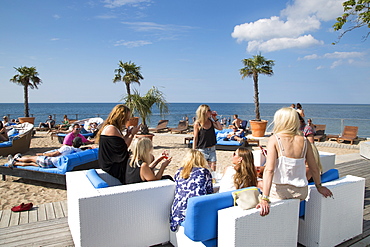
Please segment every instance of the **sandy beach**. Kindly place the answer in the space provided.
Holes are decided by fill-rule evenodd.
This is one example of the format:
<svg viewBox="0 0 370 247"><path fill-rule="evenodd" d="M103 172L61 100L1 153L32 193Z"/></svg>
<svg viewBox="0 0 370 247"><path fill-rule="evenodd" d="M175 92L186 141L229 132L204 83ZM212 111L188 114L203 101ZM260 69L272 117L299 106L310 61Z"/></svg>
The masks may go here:
<svg viewBox="0 0 370 247"><path fill-rule="evenodd" d="M9 209L14 206L18 205L23 202L26 203L31 202L35 205L51 202L62 201L67 199L65 186L30 180L15 177L7 176L5 181L0 180L0 210ZM164 150L168 150L173 159L171 163L167 168L165 173L173 176L179 166L183 156L188 150L187 145L184 144L184 138L192 135L186 134L177 134L161 133L155 135L153 139L154 149L154 155L157 156ZM45 132L37 132L31 143L31 149L24 155L34 155L37 153L59 148L61 145L56 138L51 139L50 135ZM222 171L225 166L230 164L233 151L217 151L218 165L217 167L218 171ZM337 155L352 153L358 153L359 149L351 149L327 147L318 147L319 151L331 152ZM0 159L0 165L1 165L7 162L6 156ZM262 146L267 144L268 138L266 138L261 142ZM253 145L253 149L259 149L259 148Z"/></svg>

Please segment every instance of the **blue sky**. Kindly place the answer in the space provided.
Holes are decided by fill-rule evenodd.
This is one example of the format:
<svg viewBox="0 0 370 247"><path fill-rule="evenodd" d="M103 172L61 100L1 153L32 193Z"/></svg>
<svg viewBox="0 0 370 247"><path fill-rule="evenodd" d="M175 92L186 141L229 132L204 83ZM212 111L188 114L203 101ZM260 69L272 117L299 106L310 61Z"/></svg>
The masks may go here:
<svg viewBox="0 0 370 247"><path fill-rule="evenodd" d="M370 88L369 40L363 42L362 37L368 30L361 29L347 33L337 45L330 44L340 35L331 28L337 16L342 14L341 0L302 0L280 1L272 0L258 1L236 0L227 1L213 0L131 0L71 1L45 0L31 1L7 0L0 3L0 69L1 103L23 103L23 88L9 81L16 73L14 67L35 66L43 82L37 90L29 90L30 103L47 102L118 102L126 93L124 84L111 82L119 60L126 62L131 61L140 66L144 79L140 85L132 85L143 94L154 85L164 92L168 102L198 102L205 103L222 102L253 103L253 82L251 78L241 79L239 71L243 66L241 60L260 53L275 62L273 77L259 76L260 103L327 103L368 104Z"/></svg>

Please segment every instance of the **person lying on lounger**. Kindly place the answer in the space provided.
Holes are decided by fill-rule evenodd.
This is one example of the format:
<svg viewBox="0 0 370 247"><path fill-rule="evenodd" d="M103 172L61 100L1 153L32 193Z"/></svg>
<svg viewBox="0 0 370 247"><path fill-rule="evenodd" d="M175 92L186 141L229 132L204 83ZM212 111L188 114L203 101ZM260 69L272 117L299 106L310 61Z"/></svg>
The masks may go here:
<svg viewBox="0 0 370 247"><path fill-rule="evenodd" d="M245 135L243 130L241 130L239 131L237 127L234 126L233 128L233 132L232 132L228 135L227 136L228 140L236 141L240 142L244 140Z"/></svg>
<svg viewBox="0 0 370 247"><path fill-rule="evenodd" d="M57 164L59 159L63 156L66 155L77 152L81 152L80 146L83 144L81 137L76 137L73 141L73 146L64 145L56 151L47 152L43 153L37 153L36 156L22 157L19 153L14 156L10 155L8 157L8 166L11 168L15 166L35 166L43 168L52 168L57 167L53 164Z"/></svg>

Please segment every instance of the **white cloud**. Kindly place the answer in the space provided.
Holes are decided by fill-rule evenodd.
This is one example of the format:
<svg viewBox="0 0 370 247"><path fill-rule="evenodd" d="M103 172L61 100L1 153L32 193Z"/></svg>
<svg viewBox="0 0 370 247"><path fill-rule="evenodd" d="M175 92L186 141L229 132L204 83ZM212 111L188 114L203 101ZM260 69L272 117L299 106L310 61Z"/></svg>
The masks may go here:
<svg viewBox="0 0 370 247"><path fill-rule="evenodd" d="M127 5L138 6L138 4L144 3L148 3L152 1L150 0L106 0L103 2L107 4L103 6L109 8L111 8L122 7L120 6Z"/></svg>
<svg viewBox="0 0 370 247"><path fill-rule="evenodd" d="M57 20L61 18L59 15L55 14L52 16L52 17Z"/></svg>
<svg viewBox="0 0 370 247"><path fill-rule="evenodd" d="M53 41L57 41L61 39L57 38L52 38L49 40Z"/></svg>
<svg viewBox="0 0 370 247"><path fill-rule="evenodd" d="M268 19L260 19L254 22L246 23L235 26L231 35L239 42L246 41L248 42L247 51L261 50L268 51L273 51L292 48L307 47L313 45L319 45L323 44L323 41L316 40L311 33L320 29L322 21L326 21L333 20L343 12L342 4L343 0L292 0L292 4L287 5L287 7L281 11L280 16L273 16Z"/></svg>
<svg viewBox="0 0 370 247"><path fill-rule="evenodd" d="M128 26L136 31L144 32L153 31L180 31L190 29L192 29L192 27L188 26L182 26L167 24L160 24L152 22L122 22L122 24L128 25Z"/></svg>
<svg viewBox="0 0 370 247"><path fill-rule="evenodd" d="M261 51L262 52L269 52L286 49L293 48L303 48L308 47L314 45L319 45L324 43L315 39L310 35L305 35L297 38L276 38L268 40L264 42L256 41L251 41L248 43L247 50L249 52Z"/></svg>
<svg viewBox="0 0 370 247"><path fill-rule="evenodd" d="M326 68L325 67L321 65L316 68L318 70Z"/></svg>
<svg viewBox="0 0 370 247"><path fill-rule="evenodd" d="M342 59L353 58L365 56L365 53L361 52L335 52L333 53L327 53L324 55L324 59L325 58Z"/></svg>
<svg viewBox="0 0 370 247"><path fill-rule="evenodd" d="M308 55L304 57L301 59L298 60L310 60L317 59L320 57L316 54L311 54L313 55Z"/></svg>
<svg viewBox="0 0 370 247"><path fill-rule="evenodd" d="M232 37L236 38L238 42L245 41L258 40L263 39L263 40L276 38L291 37L297 37L308 31L316 30L320 28L320 22L314 17L296 21L291 20L283 21L280 17L274 16L269 19L261 19L255 22L247 23L235 26L232 35Z"/></svg>
<svg viewBox="0 0 370 247"><path fill-rule="evenodd" d="M335 69L334 68L343 64L343 60L336 60L338 61L334 61L330 67L331 69Z"/></svg>
<svg viewBox="0 0 370 247"><path fill-rule="evenodd" d="M141 40L135 41L130 41L120 40L119 42L118 40L114 46L125 46L129 48L134 48L143 46L152 44L152 42L148 41Z"/></svg>

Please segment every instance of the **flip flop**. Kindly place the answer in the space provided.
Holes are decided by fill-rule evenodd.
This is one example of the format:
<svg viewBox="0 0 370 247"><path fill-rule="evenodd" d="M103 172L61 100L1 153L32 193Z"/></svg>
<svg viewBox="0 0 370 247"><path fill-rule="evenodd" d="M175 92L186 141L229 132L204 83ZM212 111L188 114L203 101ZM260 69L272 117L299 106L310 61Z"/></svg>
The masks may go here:
<svg viewBox="0 0 370 247"><path fill-rule="evenodd" d="M14 206L16 207L11 208L11 211L15 212L28 211L31 209L32 209L33 205L32 203L28 203L26 204L22 203L18 206Z"/></svg>

